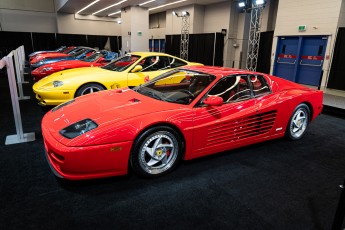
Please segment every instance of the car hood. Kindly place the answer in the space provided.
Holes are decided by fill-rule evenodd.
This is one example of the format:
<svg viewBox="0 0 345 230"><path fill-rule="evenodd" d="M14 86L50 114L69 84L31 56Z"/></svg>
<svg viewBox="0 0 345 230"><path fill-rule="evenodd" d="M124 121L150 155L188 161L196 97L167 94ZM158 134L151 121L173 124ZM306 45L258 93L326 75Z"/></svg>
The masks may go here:
<svg viewBox="0 0 345 230"><path fill-rule="evenodd" d="M78 78L80 77L85 78L88 76L92 76L93 78L98 77L109 75L109 73L115 73L112 71L107 70L97 67L82 67L84 68L71 69L60 71L52 74L46 77L35 83L34 87L37 88L45 87L45 85L50 84L54 81L58 80L59 81L63 81L67 85L71 80L72 82L72 78Z"/></svg>
<svg viewBox="0 0 345 230"><path fill-rule="evenodd" d="M72 67L74 68L78 66L90 66L93 64L91 63L79 60L64 60L66 61L61 61L49 64L47 64L43 66L40 67L43 68L41 67L45 68L49 67L56 68L72 68Z"/></svg>
<svg viewBox="0 0 345 230"><path fill-rule="evenodd" d="M75 58L69 56L65 56L63 57L52 58L48 58L41 60L46 64L53 63L58 61L67 60L74 60Z"/></svg>
<svg viewBox="0 0 345 230"><path fill-rule="evenodd" d="M76 98L74 102L66 105L61 105L46 114L43 119L42 123L55 139L61 143L68 146L78 146L82 143L85 144L86 135L82 135L73 139L68 139L59 134L59 131L77 122L89 118L98 124L98 127L94 130L90 131L91 136L93 132L102 132L110 126L113 127L115 123L118 126L127 120L140 116L176 109L182 109L187 106L160 101L140 94L127 88L123 89L109 90L83 96Z"/></svg>

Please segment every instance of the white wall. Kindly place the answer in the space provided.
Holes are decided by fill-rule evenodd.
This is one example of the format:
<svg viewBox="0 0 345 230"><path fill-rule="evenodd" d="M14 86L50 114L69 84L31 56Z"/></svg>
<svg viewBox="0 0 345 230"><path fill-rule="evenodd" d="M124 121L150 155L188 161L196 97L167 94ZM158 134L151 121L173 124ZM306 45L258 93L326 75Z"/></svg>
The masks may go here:
<svg viewBox="0 0 345 230"><path fill-rule="evenodd" d="M55 13L54 9L56 5L61 7L67 0L62 0L54 2L54 0L0 0L0 22L3 31L28 32L58 33L75 34L104 35L117 36L121 35L121 26L115 22L92 20L84 20L76 19L73 14L65 14Z"/></svg>
<svg viewBox="0 0 345 230"><path fill-rule="evenodd" d="M0 9L0 20L1 26L3 31L29 32L37 32L56 33L56 24L55 13L43 12L24 11L20 10L14 10Z"/></svg>
<svg viewBox="0 0 345 230"><path fill-rule="evenodd" d="M182 19L181 17L177 17L172 14L173 11L175 11L180 14L184 11L188 11L190 14L190 18L189 16L190 21L190 25L189 32L190 34L194 33L194 5L190 5L188 6L182 7L171 10L166 11L166 32L168 35L177 34L181 34Z"/></svg>
<svg viewBox="0 0 345 230"><path fill-rule="evenodd" d="M4 9L21 10L32 11L45 12L49 12L53 13L54 11L54 0L1 0L0 3L0 9Z"/></svg>
<svg viewBox="0 0 345 230"><path fill-rule="evenodd" d="M194 5L193 25L193 33L196 34L204 33L204 6L198 5Z"/></svg>
<svg viewBox="0 0 345 230"><path fill-rule="evenodd" d="M342 1L341 7L340 9L340 13L338 23L338 27L345 27L345 1Z"/></svg>
<svg viewBox="0 0 345 230"><path fill-rule="evenodd" d="M208 33L221 32L221 29L227 29L227 31L229 27L230 15L230 8L231 2L229 1L225 1L227 2L223 2L215 4L205 6L204 15L204 26L203 24L204 29L204 33Z"/></svg>
<svg viewBox="0 0 345 230"><path fill-rule="evenodd" d="M149 38L152 39L165 39L166 31L166 12L161 12L163 13L151 14L149 17Z"/></svg>
<svg viewBox="0 0 345 230"><path fill-rule="evenodd" d="M277 18L276 25L275 36L285 35L283 36L292 35L317 35L334 34L336 27L338 23L338 19L342 0L302 0L280 0L279 2ZM307 31L303 32L298 32L298 25L307 25Z"/></svg>
<svg viewBox="0 0 345 230"><path fill-rule="evenodd" d="M98 35L102 35L117 36L121 35L121 25L116 23L115 21L106 21L86 20L76 19L73 14L65 14L57 13L57 33L76 34Z"/></svg>

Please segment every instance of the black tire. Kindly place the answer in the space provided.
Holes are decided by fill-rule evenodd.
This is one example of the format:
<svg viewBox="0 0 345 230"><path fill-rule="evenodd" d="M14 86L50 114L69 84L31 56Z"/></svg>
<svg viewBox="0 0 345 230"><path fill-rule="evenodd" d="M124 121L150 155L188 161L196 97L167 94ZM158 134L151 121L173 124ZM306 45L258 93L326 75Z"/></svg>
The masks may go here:
<svg viewBox="0 0 345 230"><path fill-rule="evenodd" d="M308 106L306 104L302 103L296 107L290 118L288 125L286 129L285 135L288 139L293 141L301 139L304 135L307 129L310 119L310 110Z"/></svg>
<svg viewBox="0 0 345 230"><path fill-rule="evenodd" d="M133 170L137 175L142 177L151 178L157 177L165 175L174 170L180 161L182 157L184 149L184 143L180 135L173 129L169 127L165 126L160 126L156 127L153 127L147 130L140 135L134 142L130 158L130 163ZM150 151L152 155L149 154Z"/></svg>
<svg viewBox="0 0 345 230"><path fill-rule="evenodd" d="M101 91L106 89L101 85L96 83L88 83L84 85L78 89L75 95L75 97L81 96L84 95L91 93Z"/></svg>

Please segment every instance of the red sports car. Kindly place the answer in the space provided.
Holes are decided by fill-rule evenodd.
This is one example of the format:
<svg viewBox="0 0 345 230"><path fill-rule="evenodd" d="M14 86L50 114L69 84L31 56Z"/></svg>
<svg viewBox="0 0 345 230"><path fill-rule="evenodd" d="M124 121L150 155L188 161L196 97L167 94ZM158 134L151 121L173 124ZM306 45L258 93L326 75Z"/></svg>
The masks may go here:
<svg viewBox="0 0 345 230"><path fill-rule="evenodd" d="M321 113L323 95L322 91L311 89L280 78L260 73L219 67L193 66L170 71L142 85L131 89L127 88L104 91L79 97L56 107L46 114L42 121L42 130L48 163L56 176L72 180L96 178L126 174L130 166L139 176L152 177L163 175L173 170L181 159L187 160L284 136L292 140L298 140L305 134L308 124Z"/></svg>
<svg viewBox="0 0 345 230"><path fill-rule="evenodd" d="M69 50L69 51L61 53L57 52L48 53L38 54L30 58L30 65L32 65L39 62L40 61L47 58L52 58L67 57L82 50L86 48L88 49L92 49L91 48L85 47L76 47L74 48Z"/></svg>
<svg viewBox="0 0 345 230"><path fill-rule="evenodd" d="M54 55L67 54L77 48L78 47L72 46L68 47L66 47L61 51L41 51L35 52L29 55L29 59L30 63L33 62L34 59L40 55L45 55L50 54ZM45 58L45 56L42 57L38 59L40 59L40 60Z"/></svg>
<svg viewBox="0 0 345 230"><path fill-rule="evenodd" d="M30 73L33 77L35 81L37 81L51 74L62 70L83 67L90 67L95 66L93 67L103 66L106 64L108 64L111 60L115 58L115 53L107 51L99 51L81 60L69 60L56 62L49 64L43 65L37 68Z"/></svg>

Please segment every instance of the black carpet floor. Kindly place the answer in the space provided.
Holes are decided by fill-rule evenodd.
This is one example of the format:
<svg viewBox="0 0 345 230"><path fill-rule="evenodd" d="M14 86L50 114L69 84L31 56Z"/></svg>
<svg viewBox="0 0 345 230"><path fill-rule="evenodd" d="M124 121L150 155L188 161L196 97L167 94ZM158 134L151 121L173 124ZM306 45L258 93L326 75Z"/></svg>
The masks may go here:
<svg viewBox="0 0 345 230"><path fill-rule="evenodd" d="M297 142L291 142L284 139L279 139L183 163L172 173L164 177L152 180L143 179L131 174L127 176L79 182L62 182L55 179L45 159L40 126L40 122L45 112L38 107L31 91L31 84L25 85L25 94L30 95L33 99L20 102L24 132L35 132L37 141L5 146L5 136L16 133L8 87L7 77L2 74L0 80L1 111L0 126L0 229L7 229L182 229L246 229L265 230L274 229L285 230L330 229L340 194L339 184L343 183L345 172L345 119L323 113L310 125L307 133L303 139Z"/></svg>

